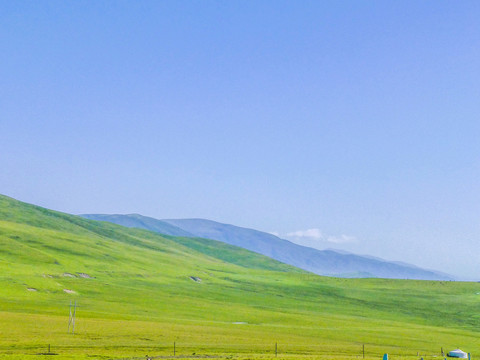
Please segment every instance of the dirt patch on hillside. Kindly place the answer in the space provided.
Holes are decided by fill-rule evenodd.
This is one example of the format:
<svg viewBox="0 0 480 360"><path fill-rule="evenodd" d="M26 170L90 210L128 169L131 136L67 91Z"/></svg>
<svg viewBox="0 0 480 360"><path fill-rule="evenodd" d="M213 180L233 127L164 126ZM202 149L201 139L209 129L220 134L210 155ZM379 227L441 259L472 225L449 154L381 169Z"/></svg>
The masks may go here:
<svg viewBox="0 0 480 360"><path fill-rule="evenodd" d="M78 276L82 278L93 279L95 278L86 273L77 273Z"/></svg>

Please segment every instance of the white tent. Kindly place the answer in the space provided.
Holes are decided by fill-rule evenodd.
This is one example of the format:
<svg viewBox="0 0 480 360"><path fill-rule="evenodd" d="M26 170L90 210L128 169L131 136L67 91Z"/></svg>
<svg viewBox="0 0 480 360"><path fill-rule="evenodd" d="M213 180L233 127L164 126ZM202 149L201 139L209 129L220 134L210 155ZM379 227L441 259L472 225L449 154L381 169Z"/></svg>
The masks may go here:
<svg viewBox="0 0 480 360"><path fill-rule="evenodd" d="M462 358L466 359L468 358L468 354L465 352L459 349L457 349L449 352L448 355L449 357Z"/></svg>

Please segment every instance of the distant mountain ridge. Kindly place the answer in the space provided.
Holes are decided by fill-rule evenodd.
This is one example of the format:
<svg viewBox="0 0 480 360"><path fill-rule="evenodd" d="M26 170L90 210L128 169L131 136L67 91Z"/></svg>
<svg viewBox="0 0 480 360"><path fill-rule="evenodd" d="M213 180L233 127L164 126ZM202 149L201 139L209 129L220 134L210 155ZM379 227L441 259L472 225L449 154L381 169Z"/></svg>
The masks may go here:
<svg viewBox="0 0 480 360"><path fill-rule="evenodd" d="M195 237L197 236L184 230L167 222L137 214L122 215L116 214L112 215L100 214L83 214L82 217L93 220L111 222L123 226L131 228L140 228L167 235L189 237Z"/></svg>
<svg viewBox="0 0 480 360"><path fill-rule="evenodd" d="M343 277L369 277L428 280L453 280L452 276L439 272L420 268L406 263L392 262L369 256L364 256L332 250L320 250L299 245L283 239L271 234L255 230L203 219L166 219L160 220L143 216L137 214L123 215L87 214L82 216L94 220L107 221L129 227L136 227L168 235L206 238L220 241L262 254L287 264L321 275Z"/></svg>

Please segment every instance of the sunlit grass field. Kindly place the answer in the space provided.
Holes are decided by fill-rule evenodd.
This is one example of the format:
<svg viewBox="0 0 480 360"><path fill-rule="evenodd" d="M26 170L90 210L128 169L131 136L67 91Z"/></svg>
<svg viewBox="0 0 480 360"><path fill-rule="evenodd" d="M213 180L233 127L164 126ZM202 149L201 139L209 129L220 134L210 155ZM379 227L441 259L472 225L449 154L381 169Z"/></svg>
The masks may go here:
<svg viewBox="0 0 480 360"><path fill-rule="evenodd" d="M204 239L176 238L89 220L40 208L0 196L0 359L108 359L158 357L211 357L251 359L379 359L386 352L393 359L442 359L441 352L459 347L475 356L480 356L480 283L360 279L342 279L317 276L236 247ZM68 331L70 304L77 303L74 333Z"/></svg>

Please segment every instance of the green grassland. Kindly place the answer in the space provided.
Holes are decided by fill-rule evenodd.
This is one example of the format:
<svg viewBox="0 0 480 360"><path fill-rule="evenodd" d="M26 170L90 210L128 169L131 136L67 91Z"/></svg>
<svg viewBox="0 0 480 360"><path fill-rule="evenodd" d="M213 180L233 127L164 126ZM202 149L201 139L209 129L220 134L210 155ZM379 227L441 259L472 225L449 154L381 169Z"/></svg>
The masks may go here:
<svg viewBox="0 0 480 360"><path fill-rule="evenodd" d="M365 343L365 359L377 359L387 352L392 359L441 359L440 349L450 350L459 347L480 357L480 283L327 278L311 274L251 252L211 240L172 237L90 220L45 209L0 196L0 359L109 359L154 356L172 356L175 342L175 356L212 356L241 359L273 359L278 343L278 359L363 359L362 348ZM75 334L68 333L69 303L77 301ZM48 343L54 355L39 355L48 351Z"/></svg>

